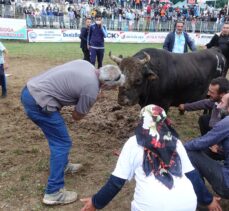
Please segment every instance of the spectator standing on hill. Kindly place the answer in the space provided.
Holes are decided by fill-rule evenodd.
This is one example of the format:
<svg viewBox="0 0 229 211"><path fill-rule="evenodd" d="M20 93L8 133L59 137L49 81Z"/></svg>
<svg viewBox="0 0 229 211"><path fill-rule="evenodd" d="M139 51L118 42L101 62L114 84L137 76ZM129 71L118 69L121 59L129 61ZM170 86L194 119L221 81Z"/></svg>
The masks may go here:
<svg viewBox="0 0 229 211"><path fill-rule="evenodd" d="M95 23L90 26L88 35L88 39L87 41L90 53L90 60L93 65L95 65L96 61L96 58L97 56L98 68L102 67L102 65L104 54L104 38L107 37L107 33L106 26L103 25L102 21L102 17L100 13L97 13L95 19Z"/></svg>
<svg viewBox="0 0 229 211"><path fill-rule="evenodd" d="M45 27L47 26L47 13L44 5L42 5L41 14L42 26Z"/></svg>
<svg viewBox="0 0 229 211"><path fill-rule="evenodd" d="M81 41L80 46L84 55L84 58L83 59L89 62L90 62L90 54L87 44L88 33L91 23L91 18L89 17L87 17L85 21L85 27L82 27L80 37Z"/></svg>
<svg viewBox="0 0 229 211"><path fill-rule="evenodd" d="M70 29L73 29L75 24L75 15L73 10L70 6L68 13L69 21L69 25Z"/></svg>
<svg viewBox="0 0 229 211"><path fill-rule="evenodd" d="M64 8L65 7L61 6L59 12L59 25L61 29L64 28L65 28L64 15Z"/></svg>
<svg viewBox="0 0 229 211"><path fill-rule="evenodd" d="M73 202L77 199L77 193L72 191L68 191L64 189L64 174L77 172L83 165L70 163L68 159L69 153L72 146L72 141L69 135L63 118L60 113L60 110L65 106L76 106L72 113L72 116L75 121L82 119L89 111L95 102L97 98L100 88L109 88L124 84L125 78L118 67L113 65L107 65L97 70L93 65L86 61L82 60L75 60L53 68L29 80L23 90L21 96L21 100L27 115L38 127L40 127L48 141L50 152L50 171L43 201L46 205L65 204Z"/></svg>
<svg viewBox="0 0 229 211"><path fill-rule="evenodd" d="M55 4L53 8L54 21L57 22L58 22L59 10L59 8L57 4Z"/></svg>
<svg viewBox="0 0 229 211"><path fill-rule="evenodd" d="M49 21L50 28L53 28L53 21L54 19L53 10L50 4L49 4L46 9L46 13L48 18L48 23Z"/></svg>
<svg viewBox="0 0 229 211"><path fill-rule="evenodd" d="M7 95L6 81L5 70L7 70L9 66L8 65L8 52L4 45L3 45L1 41L0 44L0 83L2 87L2 96L0 97L5 98Z"/></svg>
<svg viewBox="0 0 229 211"><path fill-rule="evenodd" d="M183 21L177 21L175 25L175 30L167 35L163 45L163 49L167 50L171 52L178 53L184 53L188 52L188 46L192 51L196 51L196 47L194 43L186 32L183 31L184 25Z"/></svg>

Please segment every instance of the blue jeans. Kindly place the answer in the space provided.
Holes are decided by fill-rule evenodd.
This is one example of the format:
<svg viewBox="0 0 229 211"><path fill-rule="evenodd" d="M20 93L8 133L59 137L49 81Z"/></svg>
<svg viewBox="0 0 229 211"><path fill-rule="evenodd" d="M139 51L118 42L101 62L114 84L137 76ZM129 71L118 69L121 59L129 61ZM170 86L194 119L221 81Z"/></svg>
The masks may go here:
<svg viewBox="0 0 229 211"><path fill-rule="evenodd" d="M2 87L2 96L5 96L7 94L6 83L6 79L4 71L4 67L3 64L0 64L0 82L2 83L0 83Z"/></svg>
<svg viewBox="0 0 229 211"><path fill-rule="evenodd" d="M34 123L40 127L48 141L49 146L50 150L50 174L48 179L48 183L46 189L46 193L49 194L56 192L60 189L64 187L64 170L68 162L68 157L72 144L72 142L69 136L64 120L58 111L52 112L43 111L41 107L39 106L31 95L26 86L22 92L21 97L21 101L24 107L25 111L27 115Z"/></svg>

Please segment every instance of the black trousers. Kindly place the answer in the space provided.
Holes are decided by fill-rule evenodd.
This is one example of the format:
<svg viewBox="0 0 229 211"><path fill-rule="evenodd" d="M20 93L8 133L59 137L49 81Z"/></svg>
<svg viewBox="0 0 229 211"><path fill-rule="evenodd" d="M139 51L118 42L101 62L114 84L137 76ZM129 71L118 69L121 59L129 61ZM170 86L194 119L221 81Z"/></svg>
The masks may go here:
<svg viewBox="0 0 229 211"><path fill-rule="evenodd" d="M204 114L199 117L198 125L199 123L200 132L202 136L206 134L206 133L212 129L209 125L210 120L211 116L210 114Z"/></svg>
<svg viewBox="0 0 229 211"><path fill-rule="evenodd" d="M82 49L83 55L84 53L84 58L83 59L89 62L90 62L90 53L87 47L83 47Z"/></svg>

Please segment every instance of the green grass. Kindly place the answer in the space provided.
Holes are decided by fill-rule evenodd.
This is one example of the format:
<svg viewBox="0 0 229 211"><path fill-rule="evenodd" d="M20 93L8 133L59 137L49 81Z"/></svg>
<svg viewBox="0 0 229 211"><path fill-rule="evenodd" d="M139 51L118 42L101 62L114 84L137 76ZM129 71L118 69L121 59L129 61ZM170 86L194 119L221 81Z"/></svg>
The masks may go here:
<svg viewBox="0 0 229 211"><path fill-rule="evenodd" d="M58 61L67 61L77 59L82 59L82 52L80 48L80 43L32 43L12 41L6 41L2 40L3 44L5 45L9 52L10 57L25 57L45 59L49 60ZM141 49L146 48L152 47L157 48L161 48L162 44L133 44L113 43L105 43L105 54L104 63L110 62L108 55L109 51L112 51L112 54L116 55L131 56Z"/></svg>

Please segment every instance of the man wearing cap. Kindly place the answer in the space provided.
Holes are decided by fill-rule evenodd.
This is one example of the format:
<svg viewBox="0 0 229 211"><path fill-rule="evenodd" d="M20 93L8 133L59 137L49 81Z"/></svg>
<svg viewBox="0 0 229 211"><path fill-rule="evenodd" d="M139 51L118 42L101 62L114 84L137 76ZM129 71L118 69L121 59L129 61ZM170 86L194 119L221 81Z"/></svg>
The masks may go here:
<svg viewBox="0 0 229 211"><path fill-rule="evenodd" d="M59 204L67 204L73 202L77 199L77 192L67 191L64 188L64 173L74 173L83 165L79 164L73 164L68 162L68 157L72 144L72 142L67 130L64 120L60 113L61 107L74 105L75 107L72 113L73 119L77 121L83 118L89 111L95 102L101 86L105 89L123 84L125 79L118 67L113 65L107 65L97 70L93 65L86 61L82 60L75 60L53 68L29 80L23 90L21 96L21 100L27 115L34 123L40 127L48 141L50 152L50 173L43 201L43 203L50 205Z"/></svg>

